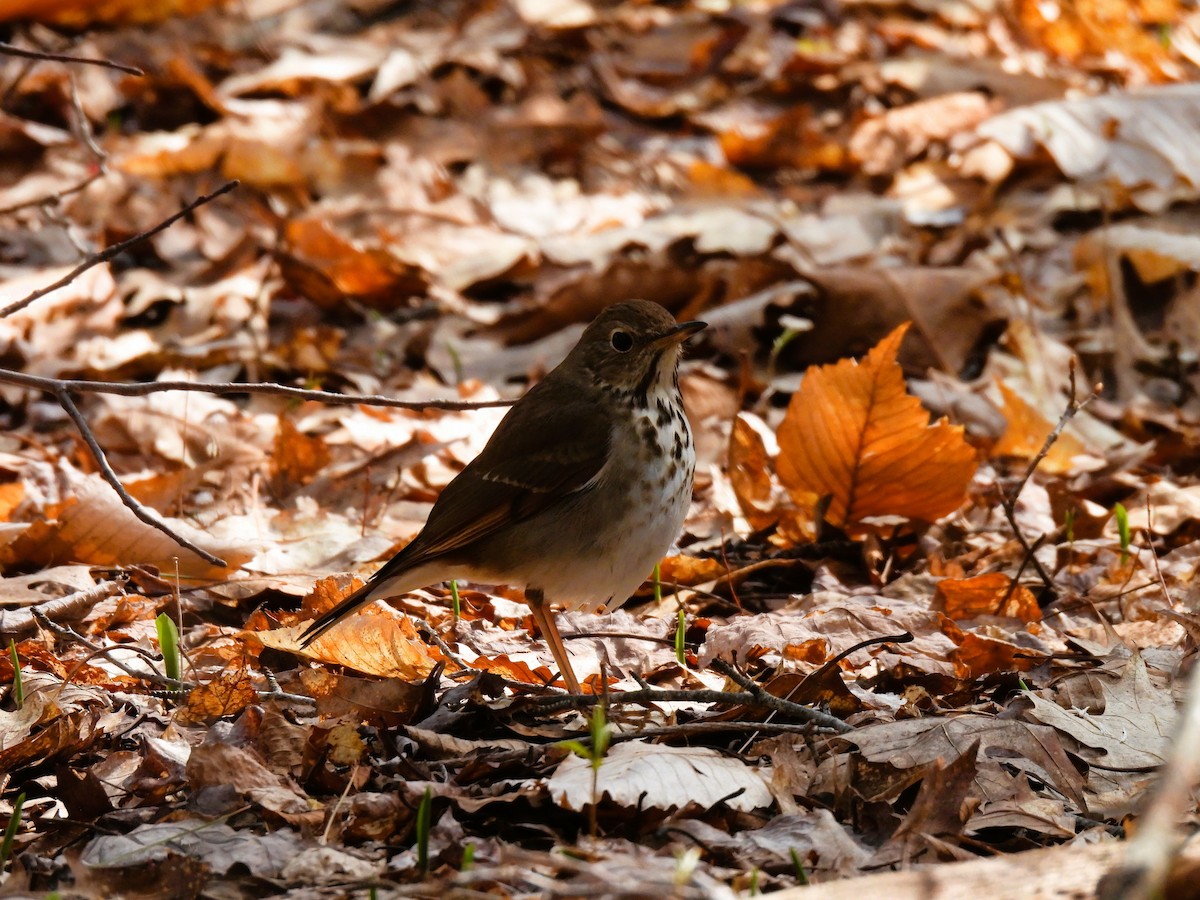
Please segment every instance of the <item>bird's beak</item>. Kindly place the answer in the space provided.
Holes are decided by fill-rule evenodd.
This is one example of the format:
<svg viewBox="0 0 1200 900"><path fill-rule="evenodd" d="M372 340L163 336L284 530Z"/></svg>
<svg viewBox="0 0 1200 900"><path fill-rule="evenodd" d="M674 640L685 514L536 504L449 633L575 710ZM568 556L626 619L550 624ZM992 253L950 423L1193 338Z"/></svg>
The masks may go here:
<svg viewBox="0 0 1200 900"><path fill-rule="evenodd" d="M658 348L680 343L685 341L695 334L707 327L707 323L700 321L691 321L679 324L674 328L648 342L648 346Z"/></svg>

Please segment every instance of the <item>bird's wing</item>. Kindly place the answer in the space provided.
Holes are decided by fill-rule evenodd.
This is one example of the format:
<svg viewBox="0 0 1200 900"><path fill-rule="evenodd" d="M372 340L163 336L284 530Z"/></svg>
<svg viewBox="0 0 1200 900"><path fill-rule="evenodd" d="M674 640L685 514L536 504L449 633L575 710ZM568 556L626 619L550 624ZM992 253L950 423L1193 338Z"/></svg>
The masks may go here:
<svg viewBox="0 0 1200 900"><path fill-rule="evenodd" d="M529 405L514 407L477 458L446 487L435 504L421 534L391 562L398 563L392 573L464 547L511 524L530 517L570 494L585 489L598 478L608 458L610 429L591 404L572 399L554 412L552 432L528 415ZM384 576L391 563L377 574Z"/></svg>
<svg viewBox="0 0 1200 900"><path fill-rule="evenodd" d="M611 430L605 420L597 416L595 406L577 393L555 410L553 431L541 426L542 415L524 401L546 384L544 380L506 415L482 452L444 489L435 504L421 533L373 575L365 585L313 622L299 638L303 647L362 605L388 594L375 592L393 578L445 554L464 549L472 543L531 516L571 494L589 487L599 476L607 461Z"/></svg>

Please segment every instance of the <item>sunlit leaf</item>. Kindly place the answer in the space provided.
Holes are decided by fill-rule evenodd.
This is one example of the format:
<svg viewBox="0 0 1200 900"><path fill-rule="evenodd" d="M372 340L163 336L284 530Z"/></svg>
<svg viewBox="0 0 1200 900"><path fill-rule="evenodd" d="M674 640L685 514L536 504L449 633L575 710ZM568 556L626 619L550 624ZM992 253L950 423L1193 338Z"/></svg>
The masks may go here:
<svg viewBox="0 0 1200 900"><path fill-rule="evenodd" d="M917 399L907 393L902 370L895 358L907 327L901 325L858 362L848 359L829 366L809 368L800 389L794 394L779 432L780 454L778 464L780 478L799 503L812 494L833 496L826 518L835 525L858 523L871 516L899 516L932 522L961 506L977 464L974 450L965 441L962 428L942 421L929 425L929 416Z"/></svg>

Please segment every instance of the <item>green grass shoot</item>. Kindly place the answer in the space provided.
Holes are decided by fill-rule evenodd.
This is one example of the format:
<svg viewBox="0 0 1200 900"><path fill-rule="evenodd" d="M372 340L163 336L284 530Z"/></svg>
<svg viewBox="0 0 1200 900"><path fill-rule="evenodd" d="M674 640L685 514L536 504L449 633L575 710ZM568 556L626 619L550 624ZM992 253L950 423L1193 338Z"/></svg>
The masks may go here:
<svg viewBox="0 0 1200 900"><path fill-rule="evenodd" d="M1127 510L1120 502L1114 505L1114 515L1116 519L1121 551L1121 566L1125 565L1128 561L1129 557L1130 535L1130 530Z"/></svg>
<svg viewBox="0 0 1200 900"><path fill-rule="evenodd" d="M179 645L179 632L175 623L167 613L160 613L156 620L157 637L164 661L164 669L166 677L176 683L181 683L182 666Z"/></svg>
<svg viewBox="0 0 1200 900"><path fill-rule="evenodd" d="M12 814L5 830L3 840L0 844L0 872L4 869L11 854L14 841L19 828L26 794L22 792L17 797L14 803Z"/></svg>
<svg viewBox="0 0 1200 900"><path fill-rule="evenodd" d="M809 882L806 870L802 860L795 849L790 849L789 852L797 881L801 886L807 886Z"/></svg>
<svg viewBox="0 0 1200 900"><path fill-rule="evenodd" d="M453 618L456 623L459 621L461 613L461 602L456 579L449 582L452 601Z"/></svg>
<svg viewBox="0 0 1200 900"><path fill-rule="evenodd" d="M9 650L13 667L13 694L15 702L18 709L23 708L24 701L25 697L22 674L18 655L14 639L10 639Z"/></svg>
<svg viewBox="0 0 1200 900"><path fill-rule="evenodd" d="M464 872L470 871L474 867L475 843L467 843L464 848L460 870Z"/></svg>
<svg viewBox="0 0 1200 900"><path fill-rule="evenodd" d="M590 743L585 746L581 741L571 740L562 742L562 746L588 761L592 769L592 802L589 808L589 821L590 833L594 838L598 832L597 809L599 800L598 783L598 774L611 741L613 731L612 727L607 721L606 710L602 703L594 707L590 723Z"/></svg>
<svg viewBox="0 0 1200 900"><path fill-rule="evenodd" d="M416 833L418 868L422 875L428 874L429 863L428 849L432 818L432 793L431 788L427 786L417 811L415 828Z"/></svg>
<svg viewBox="0 0 1200 900"><path fill-rule="evenodd" d="M656 603L661 602L662 598L661 571L661 563L656 563L653 572L653 596Z"/></svg>
<svg viewBox="0 0 1200 900"><path fill-rule="evenodd" d="M680 666L686 668L686 614L683 609L679 609L677 615L677 625L675 635L675 652L676 658Z"/></svg>

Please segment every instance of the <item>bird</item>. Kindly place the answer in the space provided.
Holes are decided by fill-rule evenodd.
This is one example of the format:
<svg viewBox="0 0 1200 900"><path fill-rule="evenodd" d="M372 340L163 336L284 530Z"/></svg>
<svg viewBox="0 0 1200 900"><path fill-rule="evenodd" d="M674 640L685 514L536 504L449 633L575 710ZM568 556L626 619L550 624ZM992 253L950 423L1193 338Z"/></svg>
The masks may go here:
<svg viewBox="0 0 1200 900"><path fill-rule="evenodd" d="M617 609L643 583L679 534L691 500L695 463L694 443L679 388L678 373L683 343L707 326L698 320L679 323L662 305L641 299L609 305L589 324L567 356L509 409L480 453L439 494L421 531L357 590L312 622L299 638L302 648L368 603L453 579L486 585L522 586L534 621L545 638L569 692L579 695L581 688L550 610L551 602L573 610Z"/></svg>

